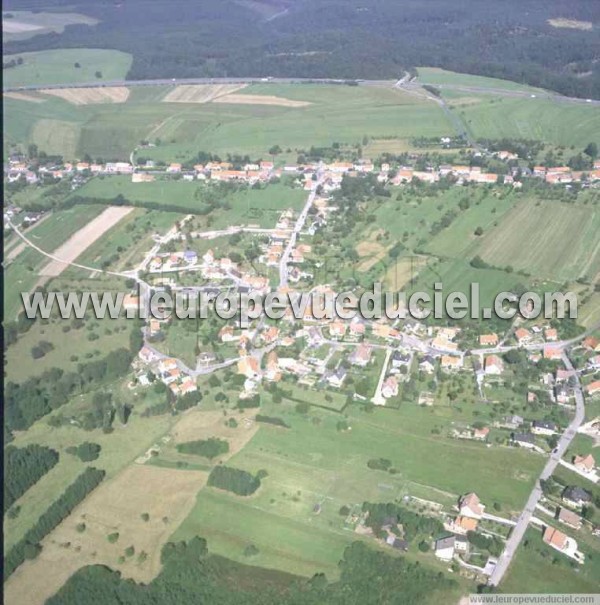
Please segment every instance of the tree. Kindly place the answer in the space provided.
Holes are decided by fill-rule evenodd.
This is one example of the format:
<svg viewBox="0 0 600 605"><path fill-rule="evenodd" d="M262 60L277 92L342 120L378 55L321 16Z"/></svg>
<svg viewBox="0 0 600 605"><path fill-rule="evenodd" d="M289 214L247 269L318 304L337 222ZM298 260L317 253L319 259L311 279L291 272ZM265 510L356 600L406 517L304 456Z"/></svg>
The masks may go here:
<svg viewBox="0 0 600 605"><path fill-rule="evenodd" d="M81 68L81 66L79 62L75 62L74 64L74 68Z"/></svg>
<svg viewBox="0 0 600 605"><path fill-rule="evenodd" d="M592 142L588 144L584 150L584 153L593 159L595 159L598 155L598 145L594 142Z"/></svg>
<svg viewBox="0 0 600 605"><path fill-rule="evenodd" d="M482 235L484 231L482 227L480 226L478 226L474 232L474 233L476 236L480 236Z"/></svg>
<svg viewBox="0 0 600 605"><path fill-rule="evenodd" d="M101 71L99 70L95 72L95 77L99 79L101 79L103 76Z"/></svg>

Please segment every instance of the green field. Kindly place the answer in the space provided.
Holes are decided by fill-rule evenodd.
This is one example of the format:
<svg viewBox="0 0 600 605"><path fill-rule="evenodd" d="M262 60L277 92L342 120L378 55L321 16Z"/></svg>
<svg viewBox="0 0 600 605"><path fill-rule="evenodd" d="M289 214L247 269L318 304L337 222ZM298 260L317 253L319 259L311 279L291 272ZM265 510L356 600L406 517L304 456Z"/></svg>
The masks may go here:
<svg viewBox="0 0 600 605"><path fill-rule="evenodd" d="M419 82L436 86L440 85L473 87L502 90L513 90L536 91L545 92L540 89L512 81L454 72L438 68L422 67L417 68Z"/></svg>
<svg viewBox="0 0 600 605"><path fill-rule="evenodd" d="M211 186L199 181L161 180L150 183L132 183L129 176L115 176L103 178L94 178L76 192L76 196L111 200L118 195L123 195L126 199L143 205L144 202L184 208L192 213L201 212L205 207L203 201ZM279 184L270 184L261 190L243 186L235 191L224 193L222 198L231 206L226 210L217 210L210 225L214 230L241 224L254 224L267 227L274 227L280 212L288 208L300 210L306 201L307 193L301 189Z"/></svg>
<svg viewBox="0 0 600 605"><path fill-rule="evenodd" d="M365 501L392 501L407 494L440 502L450 507L460 493L475 489L484 502L500 501L503 511L517 510L524 502L543 461L520 451L503 448L486 448L479 444L455 441L432 433L432 428L446 423L453 410L446 408L423 409L416 406L401 406L399 410L376 410L369 415L352 406L345 414L352 431L338 432L335 425L344 416L313 408L307 418L292 412L293 405L285 402L268 406L260 412L281 417L292 427L288 430L265 426L243 450L230 461L232 466L255 472L264 468L268 473L259 492L248 498L239 498L208 488L200 492L195 508L176 533L175 538L203 535L208 537L213 551L241 561L244 547L251 542L260 548L257 564L308 575L320 569L333 574L344 544L356 538L354 533L345 528L344 519L338 512L341 505L360 506ZM397 470L396 475L370 469L366 465L369 458L387 457ZM316 516L312 510L318 502L322 511ZM417 552L414 544L408 554Z"/></svg>
<svg viewBox="0 0 600 605"><path fill-rule="evenodd" d="M33 141L46 152L58 153L70 158L88 153L94 157L129 159L130 153L142 139L160 140L160 146L143 150L143 156L172 162L191 158L200 150L218 153L247 153L255 157L268 157L268 149L278 143L295 160L297 149L308 149L313 145L330 145L334 142L359 144L365 136L394 136L402 139L417 136L438 136L452 134L452 127L438 106L392 89L366 87L303 85L254 85L246 88L239 94L266 94L311 102L307 107L295 108L274 105L165 103L160 101L173 87L133 89L127 103L115 104L74 106L57 98L40 103L5 99L6 140L23 145Z"/></svg>
<svg viewBox="0 0 600 605"><path fill-rule="evenodd" d="M31 291L39 279L38 272L50 260L46 257L27 245L4 270L4 314L6 318L11 319L15 317L22 305L20 293ZM55 212L41 224L27 231L27 237L36 245L46 252L52 252L71 237L74 233L93 219L104 209L100 206L76 206L67 210Z"/></svg>
<svg viewBox="0 0 600 605"><path fill-rule="evenodd" d="M600 269L600 243L597 236L600 231L600 210L594 207L552 202L523 200L505 215L497 227L484 234L477 251L484 260L494 266L504 267L511 266L519 270L524 270L539 278L550 278L558 281L572 279L576 279L581 276L593 277Z"/></svg>
<svg viewBox="0 0 600 605"><path fill-rule="evenodd" d="M600 140L600 121L596 107L582 103L569 103L540 98L499 98L492 95L482 95L464 92L461 97L455 93L450 100L460 104L460 99L466 97L470 100L457 110L470 133L476 139L480 138L499 139L504 137L537 140L555 145L583 147L590 142Z"/></svg>
<svg viewBox="0 0 600 605"><path fill-rule="evenodd" d="M132 56L121 51L100 49L63 49L24 53L4 56L4 62L22 57L23 63L15 67L3 71L4 87L14 87L77 83L98 82L124 79L132 64ZM97 71L101 72L101 78L95 75ZM79 63L80 67L75 67L75 63Z"/></svg>
<svg viewBox="0 0 600 605"><path fill-rule="evenodd" d="M37 10L33 11L16 11L12 10L3 12L3 38L4 42L8 42L26 39L41 34L57 33L59 34L63 32L65 27L69 25L87 25L91 26L97 24L97 20L80 13L45 12ZM7 15L13 16L7 18Z"/></svg>

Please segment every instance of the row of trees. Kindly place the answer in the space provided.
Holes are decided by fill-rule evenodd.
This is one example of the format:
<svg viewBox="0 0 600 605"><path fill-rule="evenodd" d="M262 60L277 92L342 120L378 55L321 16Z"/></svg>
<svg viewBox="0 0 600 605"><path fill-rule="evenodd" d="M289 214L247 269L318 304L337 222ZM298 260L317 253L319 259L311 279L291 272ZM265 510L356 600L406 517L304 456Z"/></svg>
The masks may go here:
<svg viewBox="0 0 600 605"><path fill-rule="evenodd" d="M8 551L4 559L4 579L6 580L25 559L35 558L41 550L40 541L64 519L68 516L73 509L102 481L106 472L89 466L63 493L40 517L33 527L26 532L25 536Z"/></svg>
<svg viewBox="0 0 600 605"><path fill-rule="evenodd" d="M34 444L21 448L9 446L5 449L4 464L4 513L32 486L52 468L56 465L59 459L59 454L51 448Z"/></svg>
<svg viewBox="0 0 600 605"><path fill-rule="evenodd" d="M200 456L210 459L215 458L229 451L229 445L227 441L215 437L204 440L199 440L182 443L176 446L178 452L184 454L188 454Z"/></svg>
<svg viewBox="0 0 600 605"><path fill-rule="evenodd" d="M265 476L267 472L261 471L255 476L248 472L243 470L225 466L216 466L211 472L208 479L208 485L229 491L241 496L248 496L255 492L261 485L261 477Z"/></svg>

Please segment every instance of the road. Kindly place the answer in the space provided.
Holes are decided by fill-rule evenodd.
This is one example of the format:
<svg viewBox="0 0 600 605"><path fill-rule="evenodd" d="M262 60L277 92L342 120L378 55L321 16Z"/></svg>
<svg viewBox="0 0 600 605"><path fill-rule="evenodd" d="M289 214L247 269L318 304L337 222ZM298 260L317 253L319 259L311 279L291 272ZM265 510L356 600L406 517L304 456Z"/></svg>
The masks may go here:
<svg viewBox="0 0 600 605"><path fill-rule="evenodd" d="M316 196L317 189L320 182L319 177L314 183L305 205L298 218L291 234L287 245L283 253L279 263L280 287L284 287L287 286L288 280L288 264L290 255L295 245L297 237L302 230L308 214Z"/></svg>
<svg viewBox="0 0 600 605"><path fill-rule="evenodd" d="M536 507L541 499L542 492L539 480L545 480L550 477L569 446L585 416L584 400L582 387L578 375L574 372L576 383L575 388L576 410L574 418L560 438L558 444L545 465L513 530L498 561L494 570L489 579L489 585L498 586L505 574L521 542ZM563 349L562 360L567 370L575 370L566 352Z"/></svg>
<svg viewBox="0 0 600 605"><path fill-rule="evenodd" d="M318 84L337 84L342 85L350 81L360 86L395 87L401 90L424 93L418 78L410 80L403 78L399 81L389 80L360 80L329 78L292 78L238 77L226 77L222 78L188 78L182 79L170 78L143 80L115 80L98 82L78 83L63 83L57 84L16 86L3 88L3 92L30 91L49 89L78 88L90 88L124 86L129 87L158 86L217 84L249 84L258 83L291 84L313 83ZM474 94L492 94L498 96L518 98L531 98L533 93L537 99L548 99L562 103L590 104L600 106L600 100L569 97L548 91L532 92L524 90L514 90L498 88L485 88L474 86L466 86L446 84L434 86L440 90L453 89Z"/></svg>

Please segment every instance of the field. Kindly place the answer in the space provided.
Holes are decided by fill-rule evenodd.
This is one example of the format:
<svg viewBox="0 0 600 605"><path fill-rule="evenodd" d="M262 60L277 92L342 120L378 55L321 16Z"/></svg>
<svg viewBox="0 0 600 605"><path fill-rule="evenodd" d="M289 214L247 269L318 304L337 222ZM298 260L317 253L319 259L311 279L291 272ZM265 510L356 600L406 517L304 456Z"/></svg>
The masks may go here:
<svg viewBox="0 0 600 605"><path fill-rule="evenodd" d="M405 139L415 136L439 136L453 134L453 128L438 105L389 88L307 85L275 85L261 84L247 87L235 95L245 103L161 102L178 92L179 87L166 86L134 89L125 103L74 106L61 99L48 98L44 104L5 98L6 141L23 145L33 142L46 152L61 154L68 158L82 157L87 152L93 157L129 159L130 152L144 139L158 142L158 146L143 151L144 157L169 162L190 159L201 150L222 154L239 153L267 159L269 148L277 144L285 150L285 157L296 162L297 149L308 149L313 145L330 145L334 142L357 144L366 136L391 136ZM263 97L274 97L300 103L299 107L251 103Z"/></svg>
<svg viewBox="0 0 600 605"><path fill-rule="evenodd" d="M232 84L230 85L178 85L167 94L161 101L171 103L207 103L221 96L230 94L244 87L245 85Z"/></svg>
<svg viewBox="0 0 600 605"><path fill-rule="evenodd" d="M200 492L195 508L175 534L175 539L201 535L207 537L214 552L242 561L244 547L253 542L260 551L254 560L259 565L309 575L319 570L334 578L337 574L336 567L344 546L359 536L345 528L344 518L337 513L342 505L358 507L365 501L392 501L406 494L432 499L450 506L458 495L475 487L484 502L501 501L504 511L516 510L524 502L543 460L516 451L499 448L488 449L477 444L459 443L431 433L431 429L445 423L451 410L408 406L395 410L376 410L370 415L351 407L344 412L351 430L340 434L335 428L341 414L313 408L307 417L292 413L290 402L270 406L261 413L282 417L292 428L288 430L267 426L263 427L243 451L231 460L231 465L253 472L264 469L269 473L259 491L249 498L239 498L208 488ZM395 475L367 469L367 459L382 457L390 459L397 470ZM313 512L316 503L322 506L318 515ZM414 546L409 553L415 556Z"/></svg>
<svg viewBox="0 0 600 605"><path fill-rule="evenodd" d="M5 61L18 58L23 58L23 64L3 71L4 87L37 86L59 84L80 83L108 81L124 79L132 63L131 55L116 50L90 49L65 49L23 53L3 56ZM100 77L95 76L98 71L103 75ZM79 63L80 67L75 67L75 63Z"/></svg>
<svg viewBox="0 0 600 605"><path fill-rule="evenodd" d="M512 81L467 74L453 72L438 68L424 67L417 68L419 82L436 86L460 87L461 86L488 89L501 90L540 91L542 90L530 86Z"/></svg>
<svg viewBox="0 0 600 605"><path fill-rule="evenodd" d="M66 26L79 24L92 26L99 22L97 20L79 13L46 12L38 11L10 11L10 13L4 12L2 22L3 40L7 42L26 39L41 34L57 33L61 34ZM7 14L13 15L7 18Z"/></svg>
<svg viewBox="0 0 600 605"><path fill-rule="evenodd" d="M73 105L87 105L107 103L122 103L126 102L130 92L128 88L124 87L103 87L101 88L72 88L50 89L44 89L40 90L41 93L62 99Z"/></svg>
<svg viewBox="0 0 600 605"><path fill-rule="evenodd" d="M40 275L55 277L61 274L69 264L73 262L91 245L97 240L101 238L103 234L114 226L123 218L134 209L130 207L108 207L102 213L72 235L66 242L52 252L53 259L40 271Z"/></svg>
<svg viewBox="0 0 600 605"><path fill-rule="evenodd" d="M77 206L67 210L54 212L47 220L27 231L27 236L36 246L47 252L51 252L65 242L75 233L91 221L102 212L102 207L94 206ZM14 317L21 306L20 292L27 292L33 289L39 278L39 270L48 263L48 258L30 247L27 247L16 257L14 261L6 266L4 276L5 281L4 300L4 306L5 317Z"/></svg>
<svg viewBox="0 0 600 605"><path fill-rule="evenodd" d="M508 213L496 228L484 234L477 251L485 261L495 266L503 267L510 266L520 270L524 270L540 278L550 278L558 281L578 278L586 275L592 278L600 269L600 244L597 235L600 230L600 211L594 208L542 201L534 203L524 200Z"/></svg>
<svg viewBox="0 0 600 605"><path fill-rule="evenodd" d="M597 117L597 108L586 104L571 104L543 98L498 98L491 95L476 95L472 93L464 93L471 101L459 109L459 113L471 134L475 138L518 138L542 141L554 145L584 147L589 142L600 139L600 121ZM454 94L449 100L451 105L460 103L461 95Z"/></svg>

